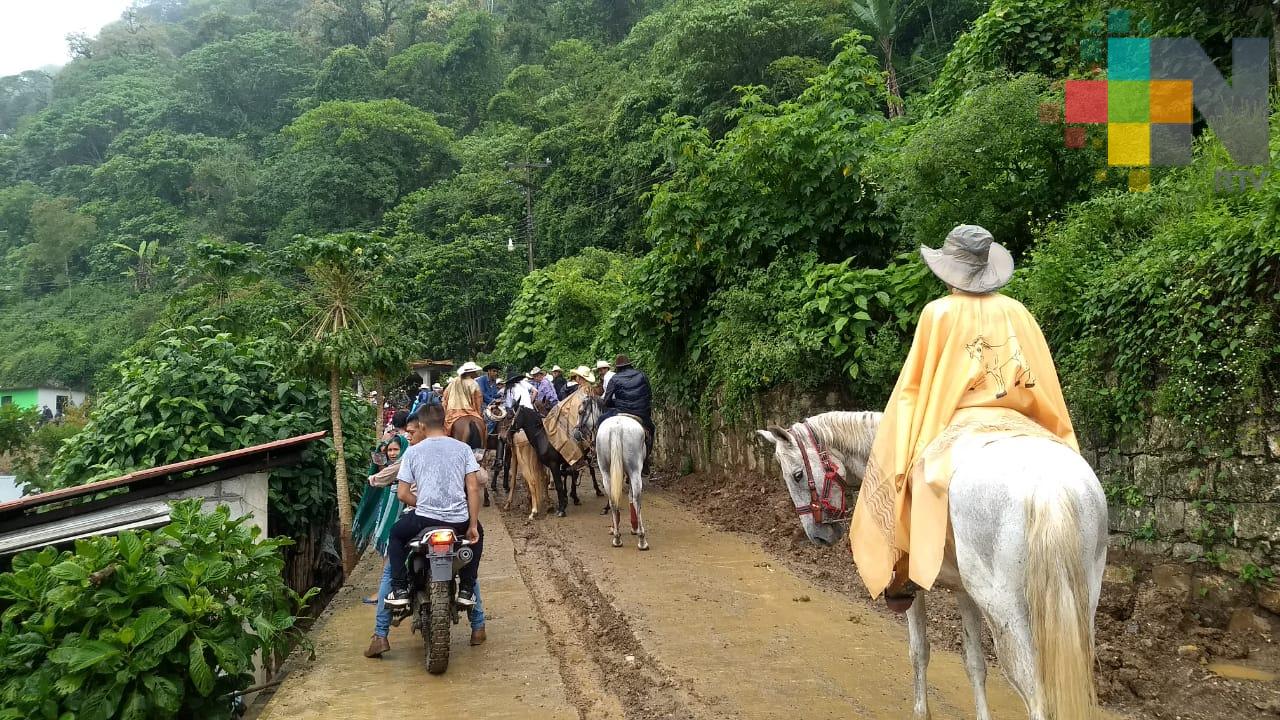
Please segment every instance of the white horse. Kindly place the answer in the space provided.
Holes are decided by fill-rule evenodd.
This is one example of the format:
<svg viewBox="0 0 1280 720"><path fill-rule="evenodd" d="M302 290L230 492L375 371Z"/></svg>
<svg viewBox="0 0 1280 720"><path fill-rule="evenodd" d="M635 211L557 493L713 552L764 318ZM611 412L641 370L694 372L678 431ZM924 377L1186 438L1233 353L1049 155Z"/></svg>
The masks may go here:
<svg viewBox="0 0 1280 720"><path fill-rule="evenodd" d="M1092 671L1094 654L1093 621L1099 597L1107 547L1107 509L1102 487L1088 464L1070 448L1042 437L1007 437L984 445L958 446L952 458L955 470L949 487L949 530L944 562L935 584L955 592L963 623L965 666L974 690L977 720L990 720L985 691L986 665L980 637L983 618L992 631L1003 670L1025 703L1030 720L1083 720L1095 716L1096 702ZM841 539L847 517L845 494L861 483L882 413L829 412L806 419L787 430L777 427L756 431L771 443L806 533L812 542L828 547ZM919 594L907 612L910 653L914 671L914 718L924 720L930 717L926 692L926 668L929 660L924 593ZM823 452L838 474L831 479L823 471Z"/></svg>
<svg viewBox="0 0 1280 720"><path fill-rule="evenodd" d="M623 545L620 530L620 512L625 488L629 480L630 521L633 534L638 535L638 549L643 551L649 548L641 511L641 498L643 491L642 473L646 451L645 430L639 422L630 416L618 415L600 422L594 433L596 455L601 474L608 484L609 508L612 519L612 545L617 548ZM603 409L603 403L598 397L585 398L580 411L580 420L575 433L589 438Z"/></svg>

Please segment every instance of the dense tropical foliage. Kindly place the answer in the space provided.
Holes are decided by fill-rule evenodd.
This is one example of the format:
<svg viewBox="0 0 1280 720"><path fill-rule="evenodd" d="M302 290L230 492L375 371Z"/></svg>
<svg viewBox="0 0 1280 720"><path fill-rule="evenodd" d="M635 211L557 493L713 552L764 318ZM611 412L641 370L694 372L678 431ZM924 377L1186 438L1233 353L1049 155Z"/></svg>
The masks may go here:
<svg viewBox="0 0 1280 720"><path fill-rule="evenodd" d="M269 657L288 649L296 639L295 620L307 601L283 585L281 549L288 539L265 539L243 519L232 520L225 506L202 515L198 499L173 505L170 524L155 531L125 531L116 536L77 540L74 552L49 548L16 556L12 572L0 575L0 719L13 720L36 718L91 720L114 718L233 718L230 694L253 683L255 658Z"/></svg>

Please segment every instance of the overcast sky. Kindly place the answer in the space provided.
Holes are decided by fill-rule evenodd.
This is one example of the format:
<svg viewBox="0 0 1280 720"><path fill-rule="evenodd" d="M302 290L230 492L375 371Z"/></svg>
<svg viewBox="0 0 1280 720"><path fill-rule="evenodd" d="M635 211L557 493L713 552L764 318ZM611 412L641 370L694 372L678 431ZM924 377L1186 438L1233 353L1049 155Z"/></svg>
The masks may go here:
<svg viewBox="0 0 1280 720"><path fill-rule="evenodd" d="M132 0L0 0L0 76L6 76L48 65L63 65L69 60L65 35L75 32L86 32L95 36L101 27L119 18L122 12L131 4Z"/></svg>

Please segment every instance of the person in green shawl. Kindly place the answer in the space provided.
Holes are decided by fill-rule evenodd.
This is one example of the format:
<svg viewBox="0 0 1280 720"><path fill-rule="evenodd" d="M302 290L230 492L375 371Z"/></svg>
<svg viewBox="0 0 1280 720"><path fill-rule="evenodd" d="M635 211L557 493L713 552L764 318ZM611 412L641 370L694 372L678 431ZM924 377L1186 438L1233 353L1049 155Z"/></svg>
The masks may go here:
<svg viewBox="0 0 1280 720"><path fill-rule="evenodd" d="M379 555L385 558L391 530L403 509L403 504L398 500L395 490L395 476L400 458L410 443L403 431L407 414L400 412L393 418L396 434L378 445L369 468L369 485L363 493L355 514L352 531L354 543L361 554L372 543ZM366 604L377 604L377 595L363 599Z"/></svg>

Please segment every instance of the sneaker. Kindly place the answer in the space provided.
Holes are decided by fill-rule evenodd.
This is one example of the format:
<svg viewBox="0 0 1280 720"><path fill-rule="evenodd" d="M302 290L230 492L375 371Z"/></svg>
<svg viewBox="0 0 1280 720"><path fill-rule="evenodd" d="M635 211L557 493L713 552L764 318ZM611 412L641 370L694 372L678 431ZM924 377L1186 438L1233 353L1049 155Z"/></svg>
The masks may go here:
<svg viewBox="0 0 1280 720"><path fill-rule="evenodd" d="M470 607L475 606L475 601L472 590L459 589L456 600L459 606Z"/></svg>
<svg viewBox="0 0 1280 720"><path fill-rule="evenodd" d="M364 653L365 658L378 658L390 649L388 638L379 636L375 634L371 639L370 647Z"/></svg>
<svg viewBox="0 0 1280 720"><path fill-rule="evenodd" d="M410 603L410 593L407 586L394 588L385 598L385 606L393 608L401 608L408 607Z"/></svg>

